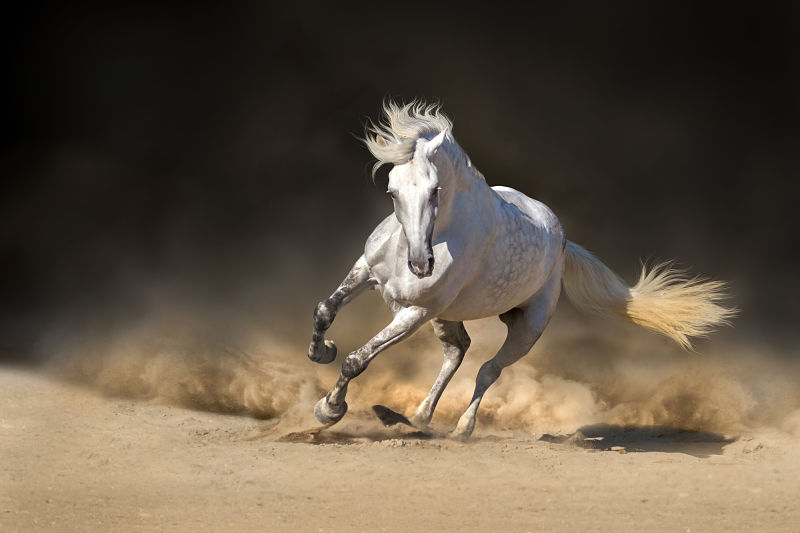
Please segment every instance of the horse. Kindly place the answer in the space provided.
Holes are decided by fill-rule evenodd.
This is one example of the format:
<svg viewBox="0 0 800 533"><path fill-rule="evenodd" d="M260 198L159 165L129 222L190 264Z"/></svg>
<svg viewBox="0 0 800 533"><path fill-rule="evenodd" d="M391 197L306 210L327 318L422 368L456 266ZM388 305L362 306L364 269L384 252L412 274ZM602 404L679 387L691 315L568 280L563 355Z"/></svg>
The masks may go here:
<svg viewBox="0 0 800 533"><path fill-rule="evenodd" d="M334 362L338 348L324 336L340 309L367 288L378 290L393 315L391 322L364 345L344 357L339 378L331 390L314 407L315 418L327 427L339 421L347 411L346 395L349 382L361 374L379 353L406 338L429 321L443 346L444 362L431 390L410 418L397 414L399 419L419 429L428 428L440 396L460 365L471 343L463 322L497 315L507 327L507 337L497 353L480 367L471 401L450 436L467 440L475 428L477 410L486 391L500 377L502 370L525 356L539 338L553 314L562 289L577 307L592 312L620 317L673 339L685 349L692 349L691 337L703 336L727 321L734 311L722 305L725 283L689 277L666 262L650 268L643 265L639 281L631 288L589 251L568 240L558 218L546 205L506 186L490 187L453 136L453 124L438 105L418 100L403 104L385 101L379 122L368 122L363 141L376 160L372 175L384 164L391 164L387 191L395 210L378 225L366 241L364 252L335 291L316 306L313 315L313 333L307 357L319 364Z"/></svg>

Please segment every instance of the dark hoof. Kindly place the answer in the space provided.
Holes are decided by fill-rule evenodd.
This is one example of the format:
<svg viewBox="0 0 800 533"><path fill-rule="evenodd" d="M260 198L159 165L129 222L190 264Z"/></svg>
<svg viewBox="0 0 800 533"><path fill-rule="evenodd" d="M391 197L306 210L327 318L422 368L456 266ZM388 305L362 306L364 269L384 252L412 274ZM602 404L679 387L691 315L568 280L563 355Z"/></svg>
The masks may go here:
<svg viewBox="0 0 800 533"><path fill-rule="evenodd" d="M331 406L327 401L327 397L323 397L316 404L314 408L314 415L319 422L326 425L331 425L339 421L344 416L347 411L348 407L346 402L342 402L342 404L338 406Z"/></svg>
<svg viewBox="0 0 800 533"><path fill-rule="evenodd" d="M315 344L313 341L309 347L308 358L314 362L321 364L328 364L334 361L337 355L337 348L334 342L330 340L325 340L323 344Z"/></svg>
<svg viewBox="0 0 800 533"><path fill-rule="evenodd" d="M418 431L413 435L419 438L444 438L446 435L431 428L426 424L421 423L413 417L410 419L400 413L381 405L374 405L372 408L376 415L386 427L402 424Z"/></svg>
<svg viewBox="0 0 800 533"><path fill-rule="evenodd" d="M384 406L380 405L374 405L372 408L376 415L385 426L389 427L398 424L403 424L409 426L414 427L412 423L403 415Z"/></svg>

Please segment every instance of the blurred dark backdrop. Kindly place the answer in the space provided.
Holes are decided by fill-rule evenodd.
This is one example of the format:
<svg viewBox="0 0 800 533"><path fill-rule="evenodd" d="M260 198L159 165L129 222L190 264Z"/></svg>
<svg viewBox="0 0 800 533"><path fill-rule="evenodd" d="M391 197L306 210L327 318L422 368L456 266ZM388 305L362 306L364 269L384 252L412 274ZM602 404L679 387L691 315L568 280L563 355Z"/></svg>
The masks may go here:
<svg viewBox="0 0 800 533"><path fill-rule="evenodd" d="M221 316L247 316L272 328L306 327L313 304L332 289L357 257L370 230L391 208L383 193L384 170L374 186L369 176L370 156L358 141L366 116L376 116L383 97L439 99L455 124L455 135L491 184L507 184L547 203L560 216L570 238L595 252L631 282L642 258L677 258L693 271L728 280L741 310L737 332L796 347L798 238L797 181L800 142L800 10L797 3L771 2L738 9L730 3L532 3L523 11L378 2L360 12L303 4L279 8L260 2L219 5L157 3L69 6L56 2L18 7L4 15L2 42L4 124L0 157L3 180L0 233L0 358L30 358L41 336L54 327L120 321L166 306L213 310Z"/></svg>

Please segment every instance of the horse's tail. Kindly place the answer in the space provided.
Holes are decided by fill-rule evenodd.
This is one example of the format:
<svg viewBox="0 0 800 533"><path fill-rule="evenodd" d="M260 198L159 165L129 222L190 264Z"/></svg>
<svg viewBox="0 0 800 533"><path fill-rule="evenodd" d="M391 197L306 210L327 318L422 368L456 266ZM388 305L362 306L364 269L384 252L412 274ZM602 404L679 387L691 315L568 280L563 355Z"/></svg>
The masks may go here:
<svg viewBox="0 0 800 533"><path fill-rule="evenodd" d="M725 298L725 283L697 278L687 278L682 271L674 269L670 263L662 263L648 270L644 265L639 279L634 287L629 287L612 271L595 256L580 246L568 241L566 247L563 286L570 300L580 308L592 312L619 316L671 338L685 349L692 349L691 337L707 335L717 326L727 323L736 311L718 303Z"/></svg>

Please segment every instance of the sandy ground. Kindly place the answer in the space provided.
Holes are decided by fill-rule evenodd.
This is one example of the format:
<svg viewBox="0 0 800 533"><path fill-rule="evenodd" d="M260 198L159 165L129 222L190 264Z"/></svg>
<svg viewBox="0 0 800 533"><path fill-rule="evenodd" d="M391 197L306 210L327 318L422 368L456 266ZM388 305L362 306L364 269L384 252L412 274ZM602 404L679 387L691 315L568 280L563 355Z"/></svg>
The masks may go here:
<svg viewBox="0 0 800 533"><path fill-rule="evenodd" d="M0 530L8 532L53 531L405 531L800 531L800 447L786 434L767 432L729 437L656 428L625 429L603 426L583 429L583 437L480 435L469 443L427 438L404 429L383 430L377 421L359 417L333 431L284 435L274 422L107 397L27 371L1 369L0 382Z"/></svg>

